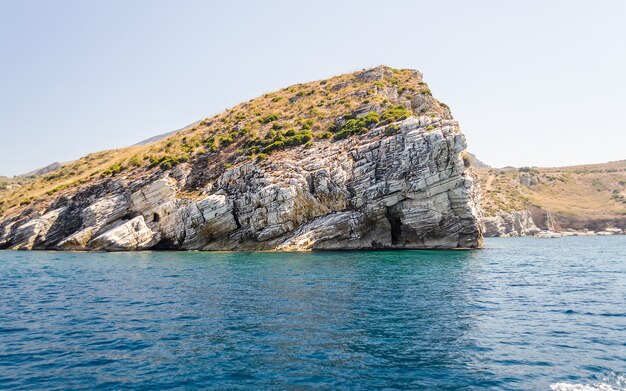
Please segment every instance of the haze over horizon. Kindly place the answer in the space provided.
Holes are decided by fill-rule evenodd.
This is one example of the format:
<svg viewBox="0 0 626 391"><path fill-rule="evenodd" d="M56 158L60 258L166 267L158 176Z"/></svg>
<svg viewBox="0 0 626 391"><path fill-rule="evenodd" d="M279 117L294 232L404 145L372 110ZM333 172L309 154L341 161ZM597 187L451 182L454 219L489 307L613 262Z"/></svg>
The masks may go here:
<svg viewBox="0 0 626 391"><path fill-rule="evenodd" d="M625 2L608 1L597 4L580 1L504 3L493 1L466 3L461 1L429 2L390 1L383 6L372 1L302 4L279 1L261 3L231 2L223 5L191 0L182 7L174 1L105 2L101 3L25 1L0 3L0 53L5 60L0 65L0 134L0 175L18 175L58 161L69 161L99 150L124 147L194 122L262 94L295 84L384 64L398 68L411 68L421 70L435 97L449 105L467 137L470 151L491 166L558 166L595 163L626 159L626 140L622 123L616 121L626 100L626 54L622 49L626 26L621 22L626 12ZM590 24L589 20L603 20L602 24Z"/></svg>

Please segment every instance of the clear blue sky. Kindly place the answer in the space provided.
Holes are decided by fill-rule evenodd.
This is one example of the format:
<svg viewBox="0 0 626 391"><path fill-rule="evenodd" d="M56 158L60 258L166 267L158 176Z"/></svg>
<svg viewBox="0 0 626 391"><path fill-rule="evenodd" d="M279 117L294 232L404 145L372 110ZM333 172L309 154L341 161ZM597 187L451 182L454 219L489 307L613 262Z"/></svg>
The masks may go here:
<svg viewBox="0 0 626 391"><path fill-rule="evenodd" d="M435 96L450 105L468 139L470 150L494 166L521 165L553 166L626 159L626 126L623 119L626 103L626 1L308 1L63 1L0 0L0 174L15 175L58 161L72 160L94 151L130 145L151 136L173 130L258 95L293 84L382 64L422 70Z"/></svg>

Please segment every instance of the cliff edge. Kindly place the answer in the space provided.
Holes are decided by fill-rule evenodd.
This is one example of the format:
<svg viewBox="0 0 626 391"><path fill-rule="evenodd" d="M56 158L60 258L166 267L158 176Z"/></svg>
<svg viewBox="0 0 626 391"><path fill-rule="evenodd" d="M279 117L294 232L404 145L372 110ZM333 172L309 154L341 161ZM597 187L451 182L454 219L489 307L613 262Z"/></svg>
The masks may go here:
<svg viewBox="0 0 626 391"><path fill-rule="evenodd" d="M464 160L466 141L448 107L433 98L419 71L380 67L289 87L242 104L155 143L89 155L12 192L1 195L0 249L100 250L113 251L160 249L183 250L268 250L291 251L354 249L449 249L481 247L482 239L477 181Z"/></svg>

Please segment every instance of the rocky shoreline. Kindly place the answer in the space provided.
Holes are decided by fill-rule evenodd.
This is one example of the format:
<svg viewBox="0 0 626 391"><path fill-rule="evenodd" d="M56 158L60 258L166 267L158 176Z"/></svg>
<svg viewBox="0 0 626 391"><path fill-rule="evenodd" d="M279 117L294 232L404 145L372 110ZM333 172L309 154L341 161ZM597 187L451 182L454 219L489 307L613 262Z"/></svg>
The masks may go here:
<svg viewBox="0 0 626 391"><path fill-rule="evenodd" d="M483 217L482 221L483 227L483 232L485 237L548 237L552 235L565 236L601 236L622 235L626 234L626 229L622 229L618 227L607 226L607 222L602 224L603 228L597 231L592 229L585 228L581 229L563 228L557 229L547 226L544 218L539 220L528 210L500 213L495 216Z"/></svg>

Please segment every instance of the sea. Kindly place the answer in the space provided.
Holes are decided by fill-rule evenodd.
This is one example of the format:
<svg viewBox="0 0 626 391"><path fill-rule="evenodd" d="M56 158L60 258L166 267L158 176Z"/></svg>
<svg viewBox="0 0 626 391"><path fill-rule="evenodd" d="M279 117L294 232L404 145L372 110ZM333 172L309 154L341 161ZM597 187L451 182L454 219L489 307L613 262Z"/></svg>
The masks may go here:
<svg viewBox="0 0 626 391"><path fill-rule="evenodd" d="M315 252L311 253L189 252L82 253L76 252L0 252L0 389L19 390L368 390L372 389L451 390L626 390L626 236L605 237L521 238L487 238L484 249L472 251Z"/></svg>

